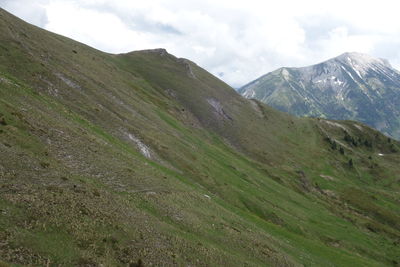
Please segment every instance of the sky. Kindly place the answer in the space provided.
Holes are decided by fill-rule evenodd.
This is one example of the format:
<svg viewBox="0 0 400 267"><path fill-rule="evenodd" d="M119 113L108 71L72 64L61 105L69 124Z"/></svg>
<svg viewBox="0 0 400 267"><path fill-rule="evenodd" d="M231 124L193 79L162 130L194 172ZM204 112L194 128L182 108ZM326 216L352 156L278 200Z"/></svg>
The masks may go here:
<svg viewBox="0 0 400 267"><path fill-rule="evenodd" d="M0 6L28 22L50 31L61 34L106 52L121 53L144 49L163 48L178 57L183 57L191 60L234 87L238 88L266 73L281 67L299 67L318 63L346 52L359 52L382 58L388 59L395 68L400 69L400 21L399 16L400 0L363 1L355 0L336 0L332 1L314 0L248 0L244 1L224 0L0 0Z"/></svg>

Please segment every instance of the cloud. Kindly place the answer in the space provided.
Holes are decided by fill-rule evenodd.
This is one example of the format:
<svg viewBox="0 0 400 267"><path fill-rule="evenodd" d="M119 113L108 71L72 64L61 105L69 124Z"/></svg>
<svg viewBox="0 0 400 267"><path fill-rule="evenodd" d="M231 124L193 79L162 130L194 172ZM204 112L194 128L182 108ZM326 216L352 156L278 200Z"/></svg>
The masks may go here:
<svg viewBox="0 0 400 267"><path fill-rule="evenodd" d="M163 47L177 56L191 59L233 86L238 87L270 71L283 66L301 66L313 64L338 55L347 51L357 51L389 59L395 67L400 66L400 53L397 48L400 43L400 22L397 18L398 2L393 0L369 1L358 1L338 0L329 4L314 0L297 1L293 0L269 1L254 0L240 1L216 0L154 0L150 1L136 0L0 0L0 6L36 25L67 36L107 52L118 53L142 49Z"/></svg>
<svg viewBox="0 0 400 267"><path fill-rule="evenodd" d="M7 0L0 0L0 7L10 11L28 22L43 28L48 22L47 15L44 6L50 1L46 0L39 0L35 1L27 0L13 0L15 1Z"/></svg>

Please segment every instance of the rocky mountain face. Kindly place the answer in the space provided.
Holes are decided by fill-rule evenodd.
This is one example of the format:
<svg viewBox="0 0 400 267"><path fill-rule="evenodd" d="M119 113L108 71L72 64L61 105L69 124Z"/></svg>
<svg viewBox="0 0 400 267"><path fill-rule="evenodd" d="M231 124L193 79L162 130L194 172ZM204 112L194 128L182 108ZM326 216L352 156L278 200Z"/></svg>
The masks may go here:
<svg viewBox="0 0 400 267"><path fill-rule="evenodd" d="M247 98L255 98L273 107L297 116L308 116L344 120L348 119L359 121L373 127L390 136L400 139L400 72L395 69L385 59L377 59L365 54L357 53L345 53L337 57L315 65L299 68L282 68L267 74L239 89L240 93Z"/></svg>
<svg viewBox="0 0 400 267"><path fill-rule="evenodd" d="M43 30L24 22L0 9L0 266L372 266L395 265L400 261L400 209L398 197L399 189L400 143L360 123L309 118L298 118L276 110L258 101L242 98L235 90L189 60L177 58L163 49L148 50L116 55L102 52L67 38Z"/></svg>

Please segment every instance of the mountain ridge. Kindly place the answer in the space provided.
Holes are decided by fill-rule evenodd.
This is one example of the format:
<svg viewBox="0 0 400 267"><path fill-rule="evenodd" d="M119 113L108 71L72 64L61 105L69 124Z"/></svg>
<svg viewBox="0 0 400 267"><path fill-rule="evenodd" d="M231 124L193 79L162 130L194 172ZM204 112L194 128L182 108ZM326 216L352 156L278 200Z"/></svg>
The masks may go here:
<svg viewBox="0 0 400 267"><path fill-rule="evenodd" d="M399 119L400 111L399 105L400 101L400 72L394 69L387 60L374 58L368 55L354 52L342 54L336 57L314 65L298 68L280 68L261 77L239 89L239 93L248 98L255 98L280 110L299 116L311 116L335 119L352 119L365 123L393 137L400 138L400 123Z"/></svg>

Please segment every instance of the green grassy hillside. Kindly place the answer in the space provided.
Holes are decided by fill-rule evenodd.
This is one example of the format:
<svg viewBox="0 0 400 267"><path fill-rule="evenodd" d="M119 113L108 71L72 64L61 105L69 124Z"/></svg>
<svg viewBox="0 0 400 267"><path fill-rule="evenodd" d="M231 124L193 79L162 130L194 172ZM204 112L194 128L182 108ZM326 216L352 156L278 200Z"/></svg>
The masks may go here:
<svg viewBox="0 0 400 267"><path fill-rule="evenodd" d="M399 143L359 123L298 118L277 111L259 102L242 98L233 89L188 60L175 58L164 50L141 51L118 55L107 54L61 36L53 34L27 24L4 11L0 11L0 258L3 266L171 266L392 266L400 263L400 217L399 213L400 163Z"/></svg>

